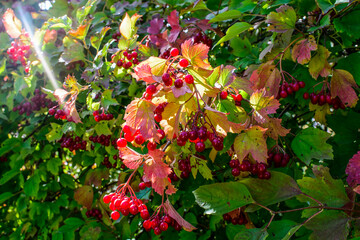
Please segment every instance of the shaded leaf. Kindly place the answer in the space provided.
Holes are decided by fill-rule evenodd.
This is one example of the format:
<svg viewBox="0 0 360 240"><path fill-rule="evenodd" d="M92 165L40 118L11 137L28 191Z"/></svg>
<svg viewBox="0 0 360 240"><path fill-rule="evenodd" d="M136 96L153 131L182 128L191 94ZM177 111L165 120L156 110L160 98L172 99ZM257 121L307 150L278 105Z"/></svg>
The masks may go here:
<svg viewBox="0 0 360 240"><path fill-rule="evenodd" d="M317 54L310 60L309 65L309 71L311 75L314 79L317 79L319 75L323 77L325 77L329 75L330 73L331 67L327 60L330 55L330 53L327 48L323 47L322 45L318 45Z"/></svg>
<svg viewBox="0 0 360 240"><path fill-rule="evenodd" d="M7 200L11 198L11 197L15 195L10 192L3 192L5 193L1 193L0 196L0 204L2 204Z"/></svg>
<svg viewBox="0 0 360 240"><path fill-rule="evenodd" d="M336 30L340 33L346 34L352 41L356 40L360 38L360 28L359 24L357 24L360 20L360 10L358 9L350 11L346 14L338 17L333 20L334 26ZM335 1L333 0L327 0L333 2Z"/></svg>
<svg viewBox="0 0 360 240"><path fill-rule="evenodd" d="M333 75L331 79L331 97L334 98L338 96L344 105L348 107L355 107L359 98L358 97L354 89L352 88L358 88L358 87L352 75L352 74L345 70L338 69L334 69L333 71Z"/></svg>
<svg viewBox="0 0 360 240"><path fill-rule="evenodd" d="M335 4L336 0L315 0L316 4L317 4L324 14L328 12L329 10L335 6Z"/></svg>
<svg viewBox="0 0 360 240"><path fill-rule="evenodd" d="M321 106L317 104L315 105L310 102L309 105L309 110L311 111L315 111L315 116L314 116L316 121L321 123L324 124L326 123L326 115L327 115L331 114L330 107L328 104L325 104Z"/></svg>
<svg viewBox="0 0 360 240"><path fill-rule="evenodd" d="M94 169L91 169L87 174L85 178L84 184L87 185L92 185L99 187L102 185L102 180L105 179L109 179L109 170L107 169L98 168Z"/></svg>
<svg viewBox="0 0 360 240"><path fill-rule="evenodd" d="M74 199L81 205L85 206L86 208L91 209L92 204L94 195L93 188L90 186L89 186L86 185L79 188L75 189L74 194Z"/></svg>
<svg viewBox="0 0 360 240"><path fill-rule="evenodd" d="M196 229L198 228L196 228L180 216L180 215L174 208L171 204L168 198L164 204L165 212L172 218L187 231L192 231Z"/></svg>
<svg viewBox="0 0 360 240"><path fill-rule="evenodd" d="M272 61L269 61L259 66L260 67L251 74L250 81L252 84L251 88L255 91L255 90L259 90L265 88L267 96L274 96L276 97L278 95L281 78L280 72L273 63ZM244 88L244 90L250 94L252 93L245 90L247 90L248 89Z"/></svg>
<svg viewBox="0 0 360 240"><path fill-rule="evenodd" d="M315 39L311 34L308 39L304 39L297 42L294 46L292 50L292 57L293 61L297 62L301 64L305 64L309 62L311 58L311 51L313 51L317 49L317 45Z"/></svg>
<svg viewBox="0 0 360 240"><path fill-rule="evenodd" d="M347 180L348 183L350 187L355 187L355 186L360 184L360 151L358 151L349 161L346 168L346 174L348 175Z"/></svg>
<svg viewBox="0 0 360 240"><path fill-rule="evenodd" d="M276 9L276 12L272 12L267 16L266 23L270 24L268 27L268 31L283 33L287 31L295 28L295 24L297 20L296 14L294 10L291 6L286 5L282 5L282 6Z"/></svg>
<svg viewBox="0 0 360 240"><path fill-rule="evenodd" d="M237 36L241 33L251 28L253 26L248 23L244 22L238 22L233 25L226 31L226 35L219 40L214 46L214 47L222 43L230 40Z"/></svg>
<svg viewBox="0 0 360 240"><path fill-rule="evenodd" d="M266 230L259 228L253 228L251 229L247 229L236 234L234 238L234 240L263 240L267 239L268 235L269 235Z"/></svg>
<svg viewBox="0 0 360 240"><path fill-rule="evenodd" d="M178 12L175 10L173 10L170 14L167 19L169 24L170 24L171 28L170 34L168 38L169 42L175 42L178 37L180 33L182 28L181 27L179 23L179 19Z"/></svg>
<svg viewBox="0 0 360 240"><path fill-rule="evenodd" d="M149 23L150 23L150 27L147 28L147 32L150 34L156 34L160 33L160 31L163 27L164 23L163 22L163 18L156 18L152 19Z"/></svg>

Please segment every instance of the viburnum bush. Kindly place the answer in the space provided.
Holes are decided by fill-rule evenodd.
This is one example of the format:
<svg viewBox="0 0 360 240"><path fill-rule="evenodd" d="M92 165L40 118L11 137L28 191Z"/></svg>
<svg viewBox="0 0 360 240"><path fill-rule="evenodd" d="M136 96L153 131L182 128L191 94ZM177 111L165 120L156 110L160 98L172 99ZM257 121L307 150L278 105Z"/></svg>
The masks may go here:
<svg viewBox="0 0 360 240"><path fill-rule="evenodd" d="M0 239L321 239L358 239L360 235L360 209L359 205L360 183L360 110L359 103L360 65L359 38L360 5L358 1L238 1L234 0L190 1L75 1L56 0L52 1L4 1L0 3L2 22L0 26L0 162L1 166L0 187Z"/></svg>

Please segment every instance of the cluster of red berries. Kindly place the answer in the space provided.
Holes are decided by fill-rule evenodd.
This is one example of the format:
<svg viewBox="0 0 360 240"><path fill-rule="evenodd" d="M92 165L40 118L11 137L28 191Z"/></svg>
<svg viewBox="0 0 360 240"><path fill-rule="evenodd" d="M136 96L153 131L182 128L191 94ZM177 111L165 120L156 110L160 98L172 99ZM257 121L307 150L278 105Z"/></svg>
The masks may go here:
<svg viewBox="0 0 360 240"><path fill-rule="evenodd" d="M48 113L50 114L48 115L53 115L55 119L60 119L64 120L67 119L67 115L65 111L61 109L58 109L56 110L57 107L52 107L54 108L49 109Z"/></svg>
<svg viewBox="0 0 360 240"><path fill-rule="evenodd" d="M212 47L213 42L209 37L208 39L207 35L202 33L203 32L199 32L193 37L193 41L195 43L193 44L202 43L206 45L210 48Z"/></svg>
<svg viewBox="0 0 360 240"><path fill-rule="evenodd" d="M101 164L105 166L107 166L105 167L109 169L114 168L116 168L117 164L117 162L115 161L114 165L113 163L112 165L110 161L109 162L109 157L107 156L105 156L103 162ZM113 158L114 160L117 160L117 155L114 155Z"/></svg>
<svg viewBox="0 0 360 240"><path fill-rule="evenodd" d="M100 122L100 121L104 120L108 121L113 119L114 118L112 114L108 114L102 113L100 115L99 111L94 111L93 113L94 119L96 122Z"/></svg>
<svg viewBox="0 0 360 240"><path fill-rule="evenodd" d="M86 216L89 218L94 217L98 219L99 220L101 220L103 216L100 210L98 209L90 209L92 210L87 210L86 212Z"/></svg>
<svg viewBox="0 0 360 240"><path fill-rule="evenodd" d="M119 32L115 32L117 33L112 34L112 38L117 42L118 42L121 36L121 33Z"/></svg>
<svg viewBox="0 0 360 240"><path fill-rule="evenodd" d="M152 185L150 181L148 182L140 182L139 185L139 189L142 190L146 189L147 188L151 188Z"/></svg>
<svg viewBox="0 0 360 240"><path fill-rule="evenodd" d="M116 64L119 68L122 67L126 69L129 69L133 64L136 65L139 63L138 57L138 53L135 51L129 53L126 51L125 51L122 53L124 57L123 59L119 59L116 63Z"/></svg>
<svg viewBox="0 0 360 240"><path fill-rule="evenodd" d="M94 143L98 143L104 146L110 146L111 140L111 135L107 135L101 134L103 135L95 136L91 136L90 135L89 140Z"/></svg>
<svg viewBox="0 0 360 240"><path fill-rule="evenodd" d="M253 164L248 160L243 160L241 164L240 163L238 159L234 159L229 162L229 165L232 169L232 174L234 177L239 176L241 172L249 172L253 175L258 176L259 179L270 179L271 177L271 173L267 171L268 166L266 164L257 162Z"/></svg>
<svg viewBox="0 0 360 240"><path fill-rule="evenodd" d="M243 225L248 223L248 219L247 221L245 214L243 212L239 212L241 213L238 216L234 217L233 217L229 214L227 213L223 215L223 219L227 222L231 222L234 225Z"/></svg>
<svg viewBox="0 0 360 240"><path fill-rule="evenodd" d="M188 84L193 84L194 82L194 78L192 75L188 74L183 77L184 78L179 78L175 79L175 81L173 80L174 76L172 76L168 73L164 73L162 76L162 80L166 87L167 86L172 86L173 82L176 88L180 88L183 86L184 82L184 81ZM182 59L185 60L187 59Z"/></svg>
<svg viewBox="0 0 360 240"><path fill-rule="evenodd" d="M84 66L85 68L85 62L81 60L77 60L79 61L70 62L67 66L66 64L66 69L69 71L75 69L77 65L78 65L83 68Z"/></svg>
<svg viewBox="0 0 360 240"><path fill-rule="evenodd" d="M298 91L299 91L300 88L304 88L305 86L305 82L301 81L295 81L295 82L288 84L290 83L285 82L281 85L277 98L285 98L294 93Z"/></svg>
<svg viewBox="0 0 360 240"><path fill-rule="evenodd" d="M173 169L171 169L172 171L168 176L169 179L170 177L170 180L176 182L180 180L180 179L175 173ZM188 175L189 177L189 174Z"/></svg>
<svg viewBox="0 0 360 240"><path fill-rule="evenodd" d="M7 162L8 161L7 157L3 156L0 157L0 162Z"/></svg>
<svg viewBox="0 0 360 240"><path fill-rule="evenodd" d="M128 125L124 125L122 132L124 132L124 137L117 140L117 147L119 148L123 148L127 146L127 142L133 142L133 140L136 144L141 145L145 142L145 140L141 133L139 129L135 131L134 135L133 133L132 135L131 130L129 126ZM158 145L154 142L149 141L147 145L147 148L150 150L155 150L157 146ZM164 138L165 137L165 133L162 129L158 129L157 132L161 135L160 140Z"/></svg>
<svg viewBox="0 0 360 240"><path fill-rule="evenodd" d="M191 164L189 159L182 159L180 160L179 160L178 164L178 168L181 172L180 178L184 179L188 178L191 172Z"/></svg>
<svg viewBox="0 0 360 240"><path fill-rule="evenodd" d="M220 151L223 149L223 139L210 131L204 126L199 127L197 126L193 126L193 128L188 131L184 130L180 132L178 137L177 138L177 144L180 146L184 146L188 140L195 143L195 148L197 152L201 152L205 150L205 143L204 143L208 138L215 150Z"/></svg>
<svg viewBox="0 0 360 240"><path fill-rule="evenodd" d="M48 96L45 94L41 94L41 91L38 89L36 89L34 93L34 95L30 100L29 102L24 102L13 108L13 111L19 111L19 114L24 114L24 113L28 116L34 111L38 111L42 108L48 107L49 108L53 107L56 103L46 98Z"/></svg>
<svg viewBox="0 0 360 240"><path fill-rule="evenodd" d="M71 135L63 135L61 139L60 138L59 143L61 143L61 147L63 148L67 148L71 151L82 150L86 150L86 148L87 142L83 140L78 136L77 135L74 139Z"/></svg>
<svg viewBox="0 0 360 240"><path fill-rule="evenodd" d="M167 104L167 102L165 102L160 104L155 108L154 113L154 118L156 122L160 122L162 119L162 113L163 113L165 108Z"/></svg>
<svg viewBox="0 0 360 240"><path fill-rule="evenodd" d="M306 92L302 95L305 100L310 99L312 104L322 106L327 103L335 109L342 108L340 109L345 109L345 105L342 102L338 97L332 99L330 93L325 94L325 93L320 92L316 94L314 93L308 94L310 93Z"/></svg>
<svg viewBox="0 0 360 240"><path fill-rule="evenodd" d="M271 167L272 163L274 163L274 166L277 168L282 167L286 167L290 160L290 155L279 152L268 152L268 157L267 162L269 167Z"/></svg>
<svg viewBox="0 0 360 240"><path fill-rule="evenodd" d="M7 53L13 64L16 65L18 60L23 66L26 66L26 59L29 58L30 54L31 54L30 45L22 45L18 43L15 41L14 40L11 44L11 46L8 50L7 48Z"/></svg>
<svg viewBox="0 0 360 240"><path fill-rule="evenodd" d="M142 219L146 220L150 218L150 215L147 208L145 204L143 204L141 200L136 198L135 196L128 197L123 192L121 193L114 193L107 195L103 196L103 200L105 204L109 204L109 207L112 212L111 213L111 218L116 221L120 218L120 213L125 216L126 216L130 214L135 215L139 213Z"/></svg>
<svg viewBox="0 0 360 240"><path fill-rule="evenodd" d="M143 228L144 226L145 231L149 232L149 231L153 230L155 235L160 235L162 232L167 231L169 226L172 226L176 231L180 231L182 228L180 224L179 224L172 218L168 215L167 214L162 216L157 215L150 219L145 220L143 223Z"/></svg>
<svg viewBox="0 0 360 240"><path fill-rule="evenodd" d="M154 95L157 91L156 85L148 85L145 92L143 93L143 97L147 100L151 100L153 96L153 93Z"/></svg>

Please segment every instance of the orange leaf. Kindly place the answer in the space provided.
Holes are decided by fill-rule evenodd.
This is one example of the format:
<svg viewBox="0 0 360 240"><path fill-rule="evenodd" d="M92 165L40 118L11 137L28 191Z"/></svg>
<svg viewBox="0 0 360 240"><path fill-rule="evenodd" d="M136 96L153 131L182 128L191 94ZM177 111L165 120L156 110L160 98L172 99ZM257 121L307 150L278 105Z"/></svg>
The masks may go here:
<svg viewBox="0 0 360 240"><path fill-rule="evenodd" d="M235 153L236 153L239 160L242 161L250 152L252 156L257 162L261 162L266 163L267 161L267 148L266 141L264 138L264 134L267 130L258 126L253 126L237 136L235 139L234 143L234 147Z"/></svg>
<svg viewBox="0 0 360 240"><path fill-rule="evenodd" d="M143 161L144 155L142 155L138 153L127 147L123 148L119 148L119 156L122 160L123 158L123 162L128 168L132 169L135 169L141 165Z"/></svg>
<svg viewBox="0 0 360 240"><path fill-rule="evenodd" d="M252 83L252 88L255 92L255 90L259 90L265 88L267 96L277 96L279 90L279 86L281 79L280 71L273 65L273 61L269 61L259 66L261 67L254 71L253 72L250 78L250 82Z"/></svg>
<svg viewBox="0 0 360 240"><path fill-rule="evenodd" d="M22 27L21 21L16 17L13 10L11 9L7 9L3 16L3 18L2 20L5 27L6 31L10 37L14 38L18 38L21 35Z"/></svg>
<svg viewBox="0 0 360 240"><path fill-rule="evenodd" d="M317 45L315 39L311 34L308 39L304 39L300 41L297 42L294 46L292 50L292 57L293 61L297 62L303 65L309 62L311 58L311 51L313 51L317 49Z"/></svg>
<svg viewBox="0 0 360 240"><path fill-rule="evenodd" d="M155 79L154 81L153 75L151 71L151 67L147 64L142 64L137 66L136 66L134 70L136 72L131 75L138 81L142 80L146 82L147 83L153 83L157 81Z"/></svg>
<svg viewBox="0 0 360 240"><path fill-rule="evenodd" d="M156 125L154 118L154 111L157 106L150 101L143 99L139 99L137 98L131 102L126 108L124 120L126 120L126 124L132 129L132 135L138 128L142 135L145 139L154 141L159 143L159 137L157 132Z"/></svg>
<svg viewBox="0 0 360 240"><path fill-rule="evenodd" d="M54 30L46 30L44 37L44 42L47 43L51 42L54 43L57 39L57 31L53 29Z"/></svg>
<svg viewBox="0 0 360 240"><path fill-rule="evenodd" d="M83 40L85 37L88 31L89 26L91 22L91 20L89 21L85 21L85 23L81 25L75 30L71 30L68 32L70 36L71 36L78 39Z"/></svg>
<svg viewBox="0 0 360 240"><path fill-rule="evenodd" d="M255 110L253 115L256 121L260 123L265 123L268 119L268 114L271 114L276 112L280 105L279 101L274 98L274 96L269 97L265 96L267 95L265 89L263 89L255 92L251 95L250 100L251 107Z"/></svg>
<svg viewBox="0 0 360 240"><path fill-rule="evenodd" d="M333 75L331 81L331 97L334 98L338 96L344 105L348 107L353 107L357 104L358 98L356 93L354 89L352 88L358 88L358 87L352 75L352 74L345 70L338 69L334 69L333 71Z"/></svg>
<svg viewBox="0 0 360 240"><path fill-rule="evenodd" d="M160 122L160 123L169 139L173 139L174 134L178 135L179 129L179 122L182 109L183 105L182 105L175 103L168 103L164 109L164 111L162 114L162 118L163 118Z"/></svg>
<svg viewBox="0 0 360 240"><path fill-rule="evenodd" d="M282 119L274 118L269 118L269 120L261 126L267 128L266 135L274 139L274 140L278 140L278 137L281 136L286 136L290 131L290 130L285 128L282 126L281 125Z"/></svg>
<svg viewBox="0 0 360 240"><path fill-rule="evenodd" d="M211 66L208 62L208 55L209 47L206 45L201 43L199 44L193 45L193 44L192 40L187 40L181 45L181 49L183 57L187 59L194 67L197 67L210 70Z"/></svg>
<svg viewBox="0 0 360 240"><path fill-rule="evenodd" d="M174 208L171 204L168 198L164 204L165 212L172 218L180 225L184 228L184 230L191 232L192 231L196 229L195 227L180 216L180 215Z"/></svg>

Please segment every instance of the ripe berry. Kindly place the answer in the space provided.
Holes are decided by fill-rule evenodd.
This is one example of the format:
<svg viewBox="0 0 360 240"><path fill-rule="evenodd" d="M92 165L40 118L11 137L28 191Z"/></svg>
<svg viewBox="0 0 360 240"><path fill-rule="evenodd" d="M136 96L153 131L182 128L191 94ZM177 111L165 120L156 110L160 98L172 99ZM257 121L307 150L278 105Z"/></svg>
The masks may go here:
<svg viewBox="0 0 360 240"><path fill-rule="evenodd" d="M146 231L149 231L151 228L152 222L150 220L146 220L143 222L143 226Z"/></svg>
<svg viewBox="0 0 360 240"><path fill-rule="evenodd" d="M133 58L137 58L138 57L138 53L134 51L135 52L131 52L133 53L131 54Z"/></svg>
<svg viewBox="0 0 360 240"><path fill-rule="evenodd" d="M128 209L130 206L130 204L128 200L126 199L124 199L120 204L120 208L123 209Z"/></svg>
<svg viewBox="0 0 360 240"><path fill-rule="evenodd" d="M120 148L123 148L127 146L127 142L125 138L119 138L116 143L118 144L116 145Z"/></svg>
<svg viewBox="0 0 360 240"><path fill-rule="evenodd" d="M51 108L50 110L49 108L49 112L48 110L49 115L54 115L55 113L55 109Z"/></svg>
<svg viewBox="0 0 360 240"><path fill-rule="evenodd" d="M314 95L310 96L311 102L313 104L317 104L319 99L318 95L316 94L312 94Z"/></svg>
<svg viewBox="0 0 360 240"><path fill-rule="evenodd" d="M187 131L184 131L180 132L180 133L178 137L179 140L183 141L187 141L189 138L189 133Z"/></svg>
<svg viewBox="0 0 360 240"><path fill-rule="evenodd" d="M241 94L237 94L235 100L235 101L240 102L243 100L243 96Z"/></svg>
<svg viewBox="0 0 360 240"><path fill-rule="evenodd" d="M310 96L308 92L306 92L303 94L303 98L306 100L310 98Z"/></svg>
<svg viewBox="0 0 360 240"><path fill-rule="evenodd" d="M134 204L132 204L129 208L129 210L132 215L136 215L138 212L138 207Z"/></svg>
<svg viewBox="0 0 360 240"><path fill-rule="evenodd" d="M234 176L239 176L240 174L240 169L238 168L233 168L232 171L231 170L233 176L236 177Z"/></svg>
<svg viewBox="0 0 360 240"><path fill-rule="evenodd" d="M168 224L165 222L161 222L160 225L160 230L162 231L166 231L168 228Z"/></svg>
<svg viewBox="0 0 360 240"><path fill-rule="evenodd" d="M164 82L170 80L170 75L168 73L164 73L162 76L162 79Z"/></svg>
<svg viewBox="0 0 360 240"><path fill-rule="evenodd" d="M184 77L186 78L184 78L186 83L189 84L193 84L194 83L194 79L192 75L189 74Z"/></svg>
<svg viewBox="0 0 360 240"><path fill-rule="evenodd" d="M229 165L231 168L235 168L239 166L240 164L238 160L233 159L233 161L232 159L229 163Z"/></svg>
<svg viewBox="0 0 360 240"><path fill-rule="evenodd" d="M160 135L160 140L164 138L165 138L165 134L164 130L160 129L157 130L157 131Z"/></svg>
<svg viewBox="0 0 360 240"><path fill-rule="evenodd" d="M194 141L198 138L198 134L196 130L193 130L189 131L189 139L193 141Z"/></svg>
<svg viewBox="0 0 360 240"><path fill-rule="evenodd" d="M305 86L305 82L301 81L297 82L299 83L299 86L300 88L304 88Z"/></svg>
<svg viewBox="0 0 360 240"><path fill-rule="evenodd" d="M162 119L162 115L160 114L156 114L155 113L154 118L156 122L160 122Z"/></svg>
<svg viewBox="0 0 360 240"><path fill-rule="evenodd" d="M103 201L105 204L109 204L111 200L112 195L111 197L111 195L106 195L103 197Z"/></svg>
<svg viewBox="0 0 360 240"><path fill-rule="evenodd" d="M174 86L177 88L181 88L183 85L183 80L179 79L176 79L174 83Z"/></svg>
<svg viewBox="0 0 360 240"><path fill-rule="evenodd" d="M300 87L298 82L296 82L292 84L291 87L294 92L297 92L298 91Z"/></svg>
<svg viewBox="0 0 360 240"><path fill-rule="evenodd" d="M170 55L174 57L178 56L179 54L179 50L176 48L172 48L170 51Z"/></svg>
<svg viewBox="0 0 360 240"><path fill-rule="evenodd" d="M154 234L156 235L160 235L162 231L161 230L159 227L155 227L154 230Z"/></svg>
<svg viewBox="0 0 360 240"><path fill-rule="evenodd" d="M130 211L129 212L129 208L125 209L121 209L120 212L125 216L129 215Z"/></svg>
<svg viewBox="0 0 360 240"><path fill-rule="evenodd" d="M112 211L111 216L111 218L115 221L119 219L120 217L120 213L117 211Z"/></svg>
<svg viewBox="0 0 360 240"><path fill-rule="evenodd" d="M281 98L285 98L289 95L288 94L287 92L283 90L283 91L280 92L280 96Z"/></svg>
<svg viewBox="0 0 360 240"><path fill-rule="evenodd" d="M222 99L226 99L228 95L228 92L226 91L222 91L220 94L220 98Z"/></svg>
<svg viewBox="0 0 360 240"><path fill-rule="evenodd" d="M128 56L128 52L126 51L124 51L123 54L125 57Z"/></svg>
<svg viewBox="0 0 360 240"><path fill-rule="evenodd" d="M140 134L138 134L135 138L135 142L139 145L143 144L145 140L144 141L144 137Z"/></svg>
<svg viewBox="0 0 360 240"><path fill-rule="evenodd" d="M293 93L293 89L291 87L287 87L286 91L288 95L291 95Z"/></svg>
<svg viewBox="0 0 360 240"><path fill-rule="evenodd" d="M204 142L200 141L195 144L195 148L197 152L201 152L205 150L205 146Z"/></svg>
<svg viewBox="0 0 360 240"><path fill-rule="evenodd" d="M179 61L179 65L184 68L186 68L189 64L188 60L186 59L182 59Z"/></svg>
<svg viewBox="0 0 360 240"><path fill-rule="evenodd" d="M118 67L122 67L123 65L123 61L122 60L118 60L116 64Z"/></svg>
<svg viewBox="0 0 360 240"><path fill-rule="evenodd" d="M146 89L146 92L150 94L154 94L156 91L156 86L154 85L148 85Z"/></svg>
<svg viewBox="0 0 360 240"><path fill-rule="evenodd" d="M152 151L156 149L157 144L154 142L149 141L147 145L148 150L151 150Z"/></svg>
<svg viewBox="0 0 360 240"><path fill-rule="evenodd" d="M219 138L214 138L212 142L212 144L215 149L215 150L220 151L223 149L223 141Z"/></svg>
<svg viewBox="0 0 360 240"><path fill-rule="evenodd" d="M139 188L140 190L144 190L146 187L146 186L145 182L140 182L139 184Z"/></svg>
<svg viewBox="0 0 360 240"><path fill-rule="evenodd" d="M148 211L146 210L142 210L141 212L140 210L140 215L143 220L146 220L150 218L150 215Z"/></svg>

